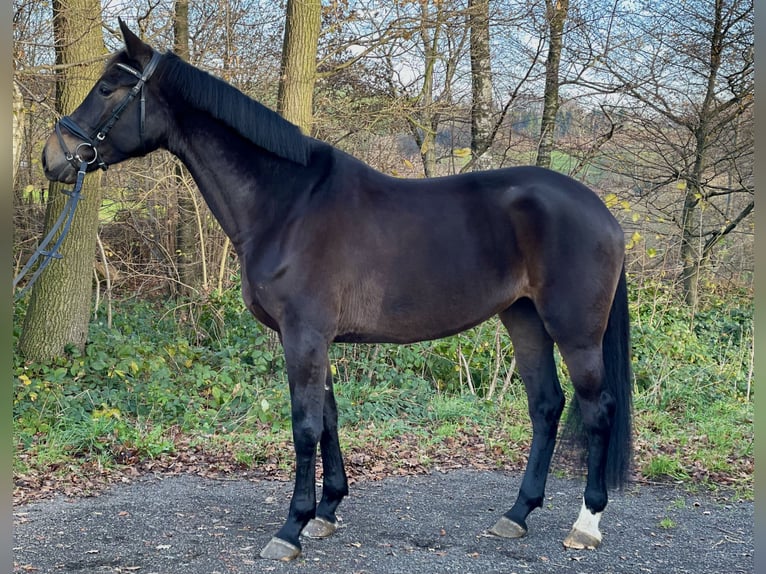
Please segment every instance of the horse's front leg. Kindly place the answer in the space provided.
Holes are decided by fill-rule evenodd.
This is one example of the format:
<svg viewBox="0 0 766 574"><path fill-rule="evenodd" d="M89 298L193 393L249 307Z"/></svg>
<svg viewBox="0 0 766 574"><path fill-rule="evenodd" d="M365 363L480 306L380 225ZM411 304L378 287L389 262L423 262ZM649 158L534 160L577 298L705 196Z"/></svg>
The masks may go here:
<svg viewBox="0 0 766 574"><path fill-rule="evenodd" d="M342 499L348 494L348 484L339 443L338 430L338 412L333 390L332 374L328 366L326 375L323 417L323 430L320 443L323 467L323 481L322 498L317 508L316 515L303 530L302 534L311 538L327 538L337 530L337 518L335 512Z"/></svg>
<svg viewBox="0 0 766 574"><path fill-rule="evenodd" d="M279 560L290 560L297 557L301 551L299 538L302 530L316 514L315 469L317 445L323 432L323 417L325 397L325 384L328 361L328 339L312 328L282 330L282 342L284 347L291 399L292 430L296 457L296 470L294 490L286 522L261 552L260 557Z"/></svg>

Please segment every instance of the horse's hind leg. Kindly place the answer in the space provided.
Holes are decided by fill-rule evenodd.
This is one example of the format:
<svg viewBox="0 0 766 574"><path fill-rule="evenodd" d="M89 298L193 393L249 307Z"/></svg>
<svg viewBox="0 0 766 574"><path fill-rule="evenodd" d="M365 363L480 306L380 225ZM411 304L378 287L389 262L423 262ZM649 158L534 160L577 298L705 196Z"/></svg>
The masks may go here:
<svg viewBox="0 0 766 574"><path fill-rule="evenodd" d="M553 342L531 300L523 298L499 315L509 332L513 343L516 362L527 392L529 412L533 428L533 438L527 465L517 499L513 507L500 518L490 531L495 535L512 538L522 537L527 531L526 519L532 510L542 505L546 480L555 443L559 420L564 406L564 396L557 376L553 353Z"/></svg>
<svg viewBox="0 0 766 574"><path fill-rule="evenodd" d="M601 343L586 346L581 342L575 345L559 341L558 346L563 358L569 369L576 395L588 444L587 467L587 481L580 513L576 522L564 542L565 546L578 549L598 547L601 541L599 526L600 517L607 504L606 468L608 447L614 415L615 403L610 393L603 388L604 378L603 353Z"/></svg>
<svg viewBox="0 0 766 574"><path fill-rule="evenodd" d="M333 534L337 528L337 519L335 512L342 499L348 494L348 482L344 467L339 443L337 421L338 417L336 401L334 396L331 370L328 366L325 387L325 395L323 417L323 429L320 441L320 445L323 467L323 484L322 497L316 511L316 518L312 519L303 530L302 534L311 538L325 538Z"/></svg>

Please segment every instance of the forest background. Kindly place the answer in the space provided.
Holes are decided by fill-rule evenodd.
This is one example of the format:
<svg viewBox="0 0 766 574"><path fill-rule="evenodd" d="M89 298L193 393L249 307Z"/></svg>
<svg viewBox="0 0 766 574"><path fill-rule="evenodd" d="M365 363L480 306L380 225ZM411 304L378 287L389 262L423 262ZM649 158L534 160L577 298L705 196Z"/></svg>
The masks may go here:
<svg viewBox="0 0 766 574"><path fill-rule="evenodd" d="M551 0L217 0L63 1L13 0L14 113L14 274L21 268L64 204L60 186L46 182L38 158L55 119L75 108L100 72L108 54L121 47L118 15L159 50L170 49L288 117L311 134L396 177L432 177L471 170L536 163L572 175L593 187L623 224L628 255L635 383L636 480L676 480L691 488L731 488L739 496L752 496L753 448L754 33L752 1L726 0L667 2ZM182 165L161 151L88 177L84 201L62 255L14 306L14 473L17 502L61 489L74 494L143 470L251 473L286 478L291 470L288 390L278 340L245 311L239 292L238 261ZM456 337L409 346L342 345L332 351L344 446L351 479L468 465L511 469L523 464L530 437L524 389L514 368L513 350L498 321L491 321Z"/></svg>

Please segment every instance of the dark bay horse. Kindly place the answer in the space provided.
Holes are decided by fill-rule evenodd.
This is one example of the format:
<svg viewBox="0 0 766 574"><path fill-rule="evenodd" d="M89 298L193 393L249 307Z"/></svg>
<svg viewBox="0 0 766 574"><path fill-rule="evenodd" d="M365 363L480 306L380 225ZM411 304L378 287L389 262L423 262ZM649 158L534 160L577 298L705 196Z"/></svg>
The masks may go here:
<svg viewBox="0 0 766 574"><path fill-rule="evenodd" d="M631 455L631 379L623 230L598 197L589 188L562 174L534 167L518 167L429 179L400 179L386 176L334 147L301 134L298 128L222 81L186 63L171 53L157 53L120 22L126 47L111 58L99 80L77 110L57 124L42 153L46 177L70 184L85 161L89 171L163 148L178 156L188 167L211 210L234 245L241 262L243 300L258 320L279 333L286 357L296 461L294 490L286 522L261 552L265 558L290 559L301 553L300 534L320 539L335 532L337 507L349 490L337 433L337 411L327 351L331 342L413 342L452 335L498 315L510 334L518 367L527 392L534 439L516 503L489 530L495 535L513 538L526 534L528 514L542 504L547 476L565 400L555 369L553 347L555 342L572 378L581 430L587 442L587 480L580 514L564 543L567 547L594 548L602 541L598 523L607 502L607 488L626 482ZM318 443L323 466L323 494L317 506L314 480Z"/></svg>

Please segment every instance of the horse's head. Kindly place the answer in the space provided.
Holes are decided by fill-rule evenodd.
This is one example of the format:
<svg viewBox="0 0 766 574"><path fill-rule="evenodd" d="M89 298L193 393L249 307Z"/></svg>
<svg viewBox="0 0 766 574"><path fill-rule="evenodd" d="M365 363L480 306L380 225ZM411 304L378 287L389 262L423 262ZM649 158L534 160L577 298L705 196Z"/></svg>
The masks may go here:
<svg viewBox="0 0 766 574"><path fill-rule="evenodd" d="M102 75L76 110L58 121L42 152L42 164L48 180L73 183L82 162L87 162L87 172L134 157L144 155L158 147L163 138L165 122L159 91L152 89L151 78L161 58L160 54L142 41L119 20L126 48L111 58Z"/></svg>

